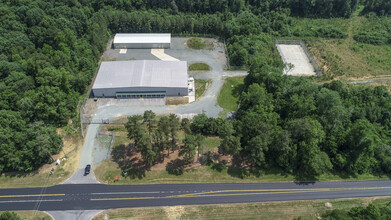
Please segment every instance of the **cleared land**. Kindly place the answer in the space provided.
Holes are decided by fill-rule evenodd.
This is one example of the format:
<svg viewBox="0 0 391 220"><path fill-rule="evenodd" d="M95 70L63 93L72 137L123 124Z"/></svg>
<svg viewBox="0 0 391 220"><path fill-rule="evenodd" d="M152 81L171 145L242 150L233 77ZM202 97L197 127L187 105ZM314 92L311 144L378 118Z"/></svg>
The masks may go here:
<svg viewBox="0 0 391 220"><path fill-rule="evenodd" d="M290 45L278 44L277 47L280 54L284 63L287 65L293 65L292 67L284 69L284 74L288 75L297 76L311 76L316 75L314 68L310 62L302 47L299 45Z"/></svg>
<svg viewBox="0 0 391 220"><path fill-rule="evenodd" d="M218 97L217 101L220 107L222 107L225 111L230 112L235 111L237 110L239 98L244 88L244 78L246 77L232 77L226 79L224 84L218 95Z"/></svg>
<svg viewBox="0 0 391 220"><path fill-rule="evenodd" d="M374 197L370 198L340 199L305 201L283 202L252 203L236 204L209 205L191 206L156 207L157 208L133 208L108 210L103 212L94 218L94 220L113 219L125 219L129 218L144 219L273 219L292 219L300 217L303 219L315 219L324 213L328 210L339 209L347 210L353 207L366 206L372 202L375 204L383 206L387 205L390 201L391 197ZM333 207L329 208L324 205L328 201Z"/></svg>
<svg viewBox="0 0 391 220"><path fill-rule="evenodd" d="M348 19L339 18L323 19L305 19L301 18L295 20L297 30L310 30L319 27L330 27L337 28L347 34L347 38L341 39L313 38L300 38L306 42L309 49L313 54L320 69L327 78L332 79L349 80L353 78L372 77L376 76L389 75L391 67L391 44L381 45L375 45L357 42L353 38L355 34L370 32L375 33L384 32L391 23L391 17L375 17L369 18L362 16L357 16L357 12L356 15Z"/></svg>

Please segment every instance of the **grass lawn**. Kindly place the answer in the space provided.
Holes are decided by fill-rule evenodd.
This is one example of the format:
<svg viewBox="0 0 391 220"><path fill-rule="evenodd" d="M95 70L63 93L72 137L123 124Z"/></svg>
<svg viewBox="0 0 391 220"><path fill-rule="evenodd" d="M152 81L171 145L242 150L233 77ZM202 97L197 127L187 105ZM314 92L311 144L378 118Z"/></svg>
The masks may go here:
<svg viewBox="0 0 391 220"><path fill-rule="evenodd" d="M196 96L196 100L200 98L205 92L207 88L211 85L212 80L196 79L195 80L195 84Z"/></svg>
<svg viewBox="0 0 391 220"><path fill-rule="evenodd" d="M205 140L204 152L211 151L212 151L220 146L221 139L218 137L207 137Z"/></svg>
<svg viewBox="0 0 391 220"><path fill-rule="evenodd" d="M365 206L372 202L378 205L384 206L391 201L391 197L370 197L368 198L340 199L301 201L277 202L251 203L229 204L203 205L180 206L166 207L137 208L115 209L105 211L92 219L97 220L104 220L106 215L111 219L124 219L128 218L147 219L269 219L273 220L280 219L292 219L300 217L303 219L315 219L324 213L328 210L337 209L343 209L347 210L353 207ZM326 201L332 204L331 209L325 206Z"/></svg>
<svg viewBox="0 0 391 220"><path fill-rule="evenodd" d="M239 98L244 86L244 78L246 77L232 77L226 79L224 84L218 96L217 102L224 110L229 112L237 110Z"/></svg>
<svg viewBox="0 0 391 220"><path fill-rule="evenodd" d="M51 216L50 216L43 212L39 211L11 211L16 213L22 218L20 219L27 220L52 220Z"/></svg>
<svg viewBox="0 0 391 220"><path fill-rule="evenodd" d="M208 71L210 70L210 66L208 64L204 63L193 63L195 64L191 64L189 67L189 71Z"/></svg>

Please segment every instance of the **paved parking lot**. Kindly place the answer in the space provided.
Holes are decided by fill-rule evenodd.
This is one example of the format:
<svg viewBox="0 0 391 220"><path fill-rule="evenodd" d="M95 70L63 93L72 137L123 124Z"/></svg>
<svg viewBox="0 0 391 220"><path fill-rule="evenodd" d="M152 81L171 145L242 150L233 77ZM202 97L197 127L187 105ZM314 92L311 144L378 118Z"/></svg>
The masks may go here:
<svg viewBox="0 0 391 220"><path fill-rule="evenodd" d="M222 72L226 65L226 57L225 53L224 44L214 39L204 39L213 45L213 49L206 49L196 50L188 48L184 43L190 38L172 38L171 47L170 49L164 49L164 53L176 59L183 61L187 61L189 65L193 63L203 62L208 64L211 68L211 72ZM119 53L122 51L119 49L109 49L104 52L103 56L103 60L115 60L119 61L124 60L160 60L157 56L153 55L151 49L127 49L125 53Z"/></svg>

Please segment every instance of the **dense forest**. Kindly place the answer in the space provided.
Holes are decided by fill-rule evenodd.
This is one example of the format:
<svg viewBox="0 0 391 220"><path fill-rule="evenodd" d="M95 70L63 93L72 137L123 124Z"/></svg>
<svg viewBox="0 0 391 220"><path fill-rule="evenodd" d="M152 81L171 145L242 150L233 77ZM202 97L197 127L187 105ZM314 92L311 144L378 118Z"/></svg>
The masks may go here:
<svg viewBox="0 0 391 220"><path fill-rule="evenodd" d="M391 172L390 122L391 104L391 97L389 91L384 87L367 88L359 87L348 88L339 81L335 81L321 85L314 84L304 77L295 79L280 75L280 71L275 72L267 66L252 68L246 80L247 91L242 95L242 101L233 124L235 130L231 134L222 136L224 145L222 146L229 154L238 156L248 162L251 166L268 170L272 169L295 174L296 176L313 177L332 171L352 175L366 173L378 174ZM229 141L240 138L240 146Z"/></svg>
<svg viewBox="0 0 391 220"><path fill-rule="evenodd" d="M115 32L164 32L192 34L213 34L226 38L232 64L277 69L282 69L283 65L274 46L275 37L297 36L308 36L332 38L345 37L341 30L331 27L319 27L310 31L302 31L294 27L293 17L327 18L332 17L350 17L358 5L358 0L301 1L297 0L268 1L248 0L212 0L206 1L184 0L146 0L142 1L126 0L115 1L107 0L76 0L68 1L36 0L0 0L0 150L0 172L15 171L32 171L50 159L51 155L60 151L62 146L61 138L56 132L56 128L66 125L72 117L77 120L76 108L90 81L109 37ZM364 12L385 15L389 15L389 1L381 0L365 1ZM289 116L276 106L276 110L283 115L275 122L281 126L294 126L294 122L285 122ZM290 98L282 95L273 94L275 99L284 100ZM306 117L301 123L317 124ZM375 120L370 123L380 123L377 115ZM340 94L343 105L346 98ZM242 138L243 146L249 141ZM324 148L323 153L332 149ZM245 116L240 113L239 119Z"/></svg>

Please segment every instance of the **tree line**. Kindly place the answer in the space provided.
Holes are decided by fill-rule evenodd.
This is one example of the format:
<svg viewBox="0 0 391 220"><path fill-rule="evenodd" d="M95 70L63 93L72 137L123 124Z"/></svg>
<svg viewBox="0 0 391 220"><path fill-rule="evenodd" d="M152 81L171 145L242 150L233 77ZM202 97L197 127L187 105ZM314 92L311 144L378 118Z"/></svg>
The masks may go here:
<svg viewBox="0 0 391 220"><path fill-rule="evenodd" d="M391 2L388 0L365 0L364 3L364 8L362 12L362 14L368 14L372 13L377 15L380 16L390 16L391 14Z"/></svg>
<svg viewBox="0 0 391 220"><path fill-rule="evenodd" d="M199 1L195 0L145 0L143 1L117 1L107 2L107 4L119 9L123 9L127 11L134 10L147 9L167 9L176 14L180 12L191 13L196 13L211 14L219 12L233 12L235 13L249 9L255 14L264 12L277 11L283 9L289 9L294 16L318 18L343 17L350 17L355 10L358 4L358 0L287 0L216 0ZM98 0L93 2L94 9L100 9L104 7L103 1Z"/></svg>

